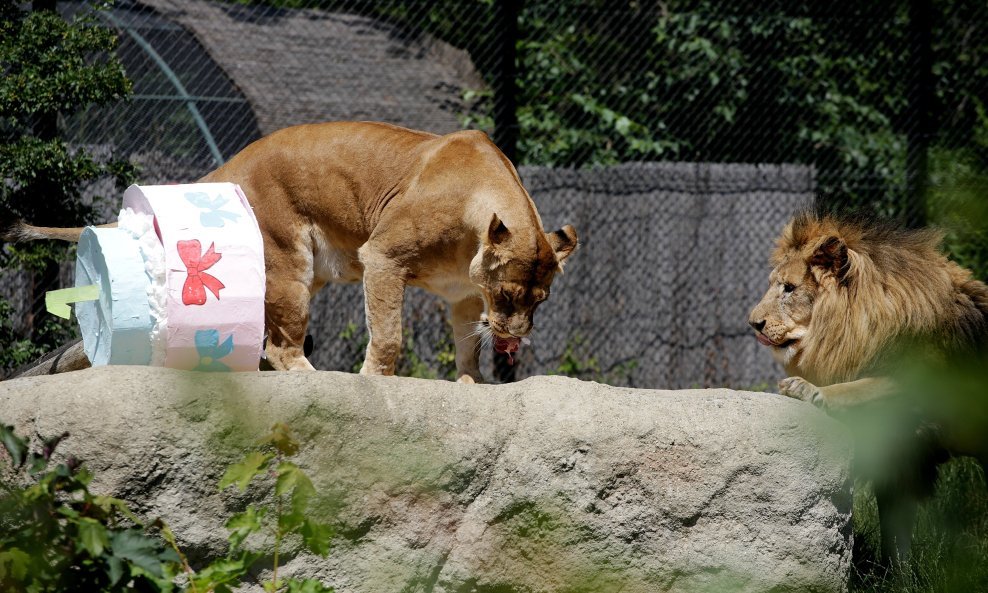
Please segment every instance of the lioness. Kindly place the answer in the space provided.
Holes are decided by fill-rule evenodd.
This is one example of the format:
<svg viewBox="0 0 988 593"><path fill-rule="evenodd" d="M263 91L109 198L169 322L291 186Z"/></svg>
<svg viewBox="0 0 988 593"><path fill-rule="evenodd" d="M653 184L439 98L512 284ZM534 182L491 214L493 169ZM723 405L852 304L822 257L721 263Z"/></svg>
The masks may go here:
<svg viewBox="0 0 988 593"><path fill-rule="evenodd" d="M288 127L254 142L200 182L235 182L242 187L254 210L263 237L267 277L265 302L266 358L278 370L313 369L303 353L311 297L328 282L363 282L369 340L361 374L393 374L401 343L403 297L406 285L419 286L451 303L458 381L481 382L478 359L481 338L491 338L495 350L512 353L533 327L533 313L549 295L552 279L578 244L572 225L548 234L513 165L481 131L463 131L440 136L381 123L363 122L335 122ZM81 229L51 229L21 225L8 235L20 239L50 238L77 239Z"/></svg>
<svg viewBox="0 0 988 593"><path fill-rule="evenodd" d="M929 386L903 380L907 372L901 365L921 363L940 370L957 361L982 356L988 337L988 286L972 278L969 271L948 260L939 248L941 234L933 230L905 230L886 225L864 225L828 216L806 214L795 217L785 228L772 255L768 291L748 317L759 342L768 347L790 376L779 382L780 392L836 412L852 424L865 413L897 414L896 436L874 434L882 428L857 421L858 464L874 482L881 523L883 553L888 561L907 559L917 498L930 492L937 465L953 453L977 455L984 466L988 456L980 438L961 440L956 420L934 406ZM895 438L894 450L877 453L861 443L888 442ZM919 401L909 396L921 388ZM860 459L871 456L871 463L860 463Z"/></svg>

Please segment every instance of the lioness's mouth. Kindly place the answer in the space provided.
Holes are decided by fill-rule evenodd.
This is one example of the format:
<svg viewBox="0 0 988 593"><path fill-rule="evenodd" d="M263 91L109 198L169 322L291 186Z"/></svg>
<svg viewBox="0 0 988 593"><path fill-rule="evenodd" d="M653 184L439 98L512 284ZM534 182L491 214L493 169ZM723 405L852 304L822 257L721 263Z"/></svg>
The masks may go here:
<svg viewBox="0 0 988 593"><path fill-rule="evenodd" d="M518 351L522 343L526 344L530 343L528 339L524 337L519 337L496 328L490 322L485 311L481 316L481 324L487 328L491 333L493 340L493 347L496 352L503 353L508 355L508 363L513 365L514 361L512 354Z"/></svg>
<svg viewBox="0 0 988 593"><path fill-rule="evenodd" d="M496 352L507 354L509 364L513 366L514 360L512 354L518 351L522 342L528 343L527 339L515 336L509 333L505 335L500 335L503 333L494 329L485 318L482 322L490 329L493 339L493 347Z"/></svg>
<svg viewBox="0 0 988 593"><path fill-rule="evenodd" d="M513 365L513 360L512 353L516 352L519 350L522 339L517 337L512 336L507 338L502 337L495 334L493 343L494 351L508 354L508 362Z"/></svg>

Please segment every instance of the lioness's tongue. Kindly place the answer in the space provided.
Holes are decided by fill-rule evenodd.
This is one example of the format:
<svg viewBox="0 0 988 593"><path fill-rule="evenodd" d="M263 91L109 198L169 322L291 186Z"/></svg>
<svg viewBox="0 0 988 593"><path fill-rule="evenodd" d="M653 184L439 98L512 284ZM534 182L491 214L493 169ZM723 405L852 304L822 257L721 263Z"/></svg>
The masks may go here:
<svg viewBox="0 0 988 593"><path fill-rule="evenodd" d="M505 338L495 335L493 344L495 351L508 354L508 358L509 364L513 364L513 358L511 353L518 351L522 339L515 337Z"/></svg>

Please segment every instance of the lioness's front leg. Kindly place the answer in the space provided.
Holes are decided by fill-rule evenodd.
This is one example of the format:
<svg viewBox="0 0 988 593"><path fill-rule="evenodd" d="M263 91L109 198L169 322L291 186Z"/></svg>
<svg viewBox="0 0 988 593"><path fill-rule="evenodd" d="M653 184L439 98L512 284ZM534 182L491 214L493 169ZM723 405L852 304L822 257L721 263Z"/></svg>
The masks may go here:
<svg viewBox="0 0 988 593"><path fill-rule="evenodd" d="M457 381L465 383L482 383L483 379L479 369L479 359L480 337L475 326L480 320L484 307L483 299L479 296L468 298L456 303L451 304L451 320L455 345L455 357Z"/></svg>
<svg viewBox="0 0 988 593"><path fill-rule="evenodd" d="M406 278L405 272L385 255L376 252L366 244L358 252L360 260L364 268L363 279L366 322L369 338L364 362L359 373L366 375L393 375L401 345L402 325L401 315Z"/></svg>

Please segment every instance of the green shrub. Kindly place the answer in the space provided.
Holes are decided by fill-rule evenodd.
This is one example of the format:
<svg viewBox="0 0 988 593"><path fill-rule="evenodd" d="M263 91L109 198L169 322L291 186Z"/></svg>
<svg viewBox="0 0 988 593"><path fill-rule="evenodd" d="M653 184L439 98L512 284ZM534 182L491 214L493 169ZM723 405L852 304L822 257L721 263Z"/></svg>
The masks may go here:
<svg viewBox="0 0 988 593"><path fill-rule="evenodd" d="M242 492L259 476L269 473L275 480L273 505L269 508L249 506L226 522L230 547L226 556L197 569L191 566L177 544L177 538L161 520L146 524L133 514L123 500L91 493L88 486L93 476L73 457L52 466L51 456L68 433L43 441L40 450L32 451L10 426L0 425L0 437L10 462L0 467L0 590L11 593L45 593L141 591L159 592L226 593L242 583L261 554L244 546L248 536L268 532L273 540L273 566L271 579L262 585L267 592L330 593L334 590L316 580L280 579L278 575L280 547L287 536L299 536L306 550L324 557L328 554L333 530L307 515L310 499L316 493L310 478L288 459L300 449L287 427L279 423L257 448L227 470L220 483L220 490L234 485Z"/></svg>

